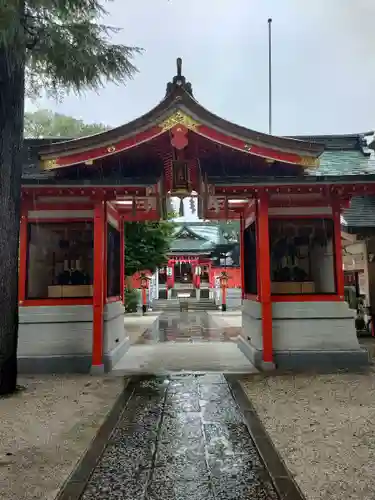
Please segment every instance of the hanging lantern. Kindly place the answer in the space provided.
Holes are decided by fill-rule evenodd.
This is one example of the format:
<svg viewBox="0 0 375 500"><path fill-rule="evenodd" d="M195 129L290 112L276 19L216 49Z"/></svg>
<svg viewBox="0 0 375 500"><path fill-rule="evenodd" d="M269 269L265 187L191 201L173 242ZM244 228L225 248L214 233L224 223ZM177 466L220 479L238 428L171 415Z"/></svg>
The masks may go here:
<svg viewBox="0 0 375 500"><path fill-rule="evenodd" d="M220 284L221 288L227 288L228 286L228 282L230 277L229 276L225 271L223 271L220 276Z"/></svg>
<svg viewBox="0 0 375 500"><path fill-rule="evenodd" d="M226 302L227 292L229 277L227 273L228 272L222 271L219 279L220 281L221 292L222 298L222 310L224 313L227 309L227 305Z"/></svg>
<svg viewBox="0 0 375 500"><path fill-rule="evenodd" d="M148 284L150 280L150 279L145 273L141 273L140 277L141 287L142 289L146 289L148 288Z"/></svg>
<svg viewBox="0 0 375 500"><path fill-rule="evenodd" d="M145 314L147 310L147 295L146 291L148 287L149 281L151 281L151 277L150 279L143 271L140 275L140 282L142 293L142 313Z"/></svg>

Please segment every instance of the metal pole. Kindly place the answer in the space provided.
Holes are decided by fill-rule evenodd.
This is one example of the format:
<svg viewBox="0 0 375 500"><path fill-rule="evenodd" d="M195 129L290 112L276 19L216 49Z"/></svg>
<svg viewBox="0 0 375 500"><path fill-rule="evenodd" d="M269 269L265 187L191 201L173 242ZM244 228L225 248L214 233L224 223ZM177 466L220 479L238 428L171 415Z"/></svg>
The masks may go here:
<svg viewBox="0 0 375 500"><path fill-rule="evenodd" d="M272 132L272 18L268 18L268 40L269 44L268 51L269 75L269 133L271 136Z"/></svg>

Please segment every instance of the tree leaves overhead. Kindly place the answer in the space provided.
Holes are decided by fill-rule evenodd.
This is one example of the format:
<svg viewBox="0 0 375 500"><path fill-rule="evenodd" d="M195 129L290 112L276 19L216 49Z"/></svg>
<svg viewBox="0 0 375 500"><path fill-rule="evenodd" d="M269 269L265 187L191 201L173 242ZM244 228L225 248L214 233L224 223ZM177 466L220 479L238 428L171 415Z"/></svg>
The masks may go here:
<svg viewBox="0 0 375 500"><path fill-rule="evenodd" d="M0 42L19 50L20 58L26 50L27 60L27 90L29 95L37 95L43 90L57 98L63 91L80 93L84 90L101 88L105 82L124 83L138 71L133 63L134 57L141 52L141 48L112 43L110 37L120 30L106 25L102 21L107 12L99 0L24 0L0 0Z"/></svg>
<svg viewBox="0 0 375 500"><path fill-rule="evenodd" d="M87 136L99 133L111 128L99 123L87 124L81 120L45 109L41 109L34 112L25 112L24 135L28 138L37 138L50 137L55 138L59 137L68 138L73 138Z"/></svg>

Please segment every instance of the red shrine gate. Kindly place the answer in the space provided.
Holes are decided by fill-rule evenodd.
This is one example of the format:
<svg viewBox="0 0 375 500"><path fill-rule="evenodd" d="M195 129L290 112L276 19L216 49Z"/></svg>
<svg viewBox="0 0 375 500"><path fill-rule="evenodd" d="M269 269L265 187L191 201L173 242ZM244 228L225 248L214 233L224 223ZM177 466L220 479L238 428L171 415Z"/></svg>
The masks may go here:
<svg viewBox="0 0 375 500"><path fill-rule="evenodd" d="M40 370L85 370L108 371L129 346L123 332L124 247L123 221L157 220L167 214L169 197L199 195L198 212L202 219L237 219L241 221L241 265L243 300L243 335L238 345L258 367L267 368L276 364L281 367L315 366L330 359L336 366L367 363L359 347L351 317L345 304L340 231L340 213L354 194L375 192L375 182L342 177L331 179L316 174L323 146L306 141L271 136L249 130L221 119L198 104L192 95L191 86L181 74L181 62L178 60L178 73L167 87L166 97L149 113L123 126L89 137L39 146L37 151L40 161L38 170L24 178L22 193L22 212L20 246L19 304L21 313L20 336L21 356L26 370L35 357L41 359ZM34 263L38 246L30 237L34 223L54 226L58 246L44 262L55 259L51 269L51 282L37 295L30 293L30 285L37 274ZM64 325L63 336L73 326L81 344L73 353L56 348L54 339L48 344L52 323ZM92 258L85 258L91 251L79 241L79 229L75 231L73 250L70 239L70 227L85 222L87 240L92 243ZM40 336L43 330L44 347L39 352L26 348L27 338ZM87 276L86 282L73 285L60 277L76 271ZM56 265L57 259L64 268L57 276ZM49 328L44 331L45 321L44 314L48 314ZM69 339L69 351L75 350L74 341ZM76 314L85 316L84 328ZM77 264L75 270L68 268L74 259Z"/></svg>

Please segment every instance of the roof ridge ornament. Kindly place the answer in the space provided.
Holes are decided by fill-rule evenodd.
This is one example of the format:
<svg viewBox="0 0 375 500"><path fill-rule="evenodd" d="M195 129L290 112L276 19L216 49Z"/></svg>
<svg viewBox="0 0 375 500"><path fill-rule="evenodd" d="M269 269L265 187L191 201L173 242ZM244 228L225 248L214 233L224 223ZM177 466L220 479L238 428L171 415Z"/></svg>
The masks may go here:
<svg viewBox="0 0 375 500"><path fill-rule="evenodd" d="M176 75L174 76L172 81L167 84L166 92L166 96L171 94L177 89L181 88L186 91L189 95L193 96L192 86L190 82L187 82L185 77L182 73L182 58L178 57L176 61L177 71Z"/></svg>

